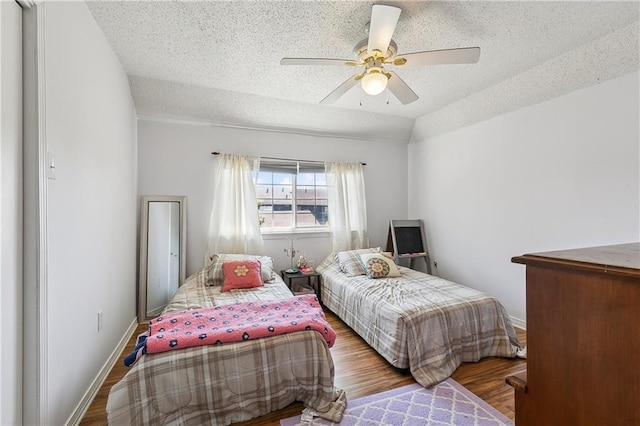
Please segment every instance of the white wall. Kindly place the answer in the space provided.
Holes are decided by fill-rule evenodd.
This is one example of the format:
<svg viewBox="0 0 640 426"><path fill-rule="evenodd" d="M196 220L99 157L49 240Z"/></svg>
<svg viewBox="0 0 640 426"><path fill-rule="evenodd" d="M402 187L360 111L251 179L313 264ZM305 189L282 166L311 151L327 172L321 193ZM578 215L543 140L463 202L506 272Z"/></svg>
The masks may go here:
<svg viewBox="0 0 640 426"><path fill-rule="evenodd" d="M1 1L0 6L0 96L0 192L1 196L0 223L0 273L1 279L0 298L0 425L22 424L22 236L22 59L21 8L14 1Z"/></svg>
<svg viewBox="0 0 640 426"><path fill-rule="evenodd" d="M46 2L36 6L44 24L43 44L44 96L44 122L40 124L47 151L55 155L56 179L45 181L47 197L41 206L46 212L46 254L38 266L45 268L43 272L46 298L40 301L46 306L42 327L46 330L46 347L40 355L46 358L44 376L39 381L44 387L44 415L47 424L64 424L76 413L76 409L135 318L136 294L136 153L136 116L126 74L92 17L84 2ZM98 333L97 312L104 311L104 328ZM25 423L37 423L28 407L25 411ZM32 408L36 394L25 397Z"/></svg>
<svg viewBox="0 0 640 426"><path fill-rule="evenodd" d="M139 195L187 195L187 276L202 267L210 218L215 159L210 153L215 151L256 156L277 157L311 160L355 162L359 161L366 162L365 173L368 220L371 245L385 245L389 220L406 217L407 196L406 179L407 149L406 145L322 137L210 126L138 120ZM331 251L331 244L327 235L314 238L308 235L295 235L294 247L318 263ZM265 241L268 254L275 258L277 268L289 267L289 261L283 250L290 246L290 240L279 238L270 238Z"/></svg>
<svg viewBox="0 0 640 426"><path fill-rule="evenodd" d="M499 298L512 316L525 320L525 267L510 263L512 256L533 252L631 242L640 240L639 109L638 72L578 91L443 135L409 144L409 216L425 219L428 244L441 276L482 290Z"/></svg>

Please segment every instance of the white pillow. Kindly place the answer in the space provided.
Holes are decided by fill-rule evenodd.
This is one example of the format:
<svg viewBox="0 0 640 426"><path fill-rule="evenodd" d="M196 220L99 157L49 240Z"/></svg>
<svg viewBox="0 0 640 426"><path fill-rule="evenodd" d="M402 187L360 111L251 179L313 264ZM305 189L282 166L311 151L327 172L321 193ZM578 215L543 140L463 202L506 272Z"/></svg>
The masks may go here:
<svg viewBox="0 0 640 426"><path fill-rule="evenodd" d="M399 277L401 275L393 260L380 253L375 253L371 254L360 254L360 257L363 268L368 278L372 278L374 279L378 278Z"/></svg>
<svg viewBox="0 0 640 426"><path fill-rule="evenodd" d="M365 271L362 265L359 255L365 253L380 253L380 247L375 248L359 249L354 250L338 252L335 257L339 264L340 268L346 275L351 276L364 275Z"/></svg>

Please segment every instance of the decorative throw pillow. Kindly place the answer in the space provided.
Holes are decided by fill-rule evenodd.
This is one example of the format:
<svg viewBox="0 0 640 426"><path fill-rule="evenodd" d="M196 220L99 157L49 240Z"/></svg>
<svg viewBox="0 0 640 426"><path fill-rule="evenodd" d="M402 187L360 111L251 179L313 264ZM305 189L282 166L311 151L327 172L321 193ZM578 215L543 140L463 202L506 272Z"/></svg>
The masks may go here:
<svg viewBox="0 0 640 426"><path fill-rule="evenodd" d="M375 248L359 249L354 250L338 252L335 257L339 264L340 268L346 275L351 276L364 275L365 271L362 265L359 255L365 253L380 253L381 249L379 247Z"/></svg>
<svg viewBox="0 0 640 426"><path fill-rule="evenodd" d="M242 260L233 260L223 262L224 281L223 282L222 291L228 291L234 289L242 289L258 287L262 286L262 280L260 274L260 262L255 259L244 259Z"/></svg>
<svg viewBox="0 0 640 426"><path fill-rule="evenodd" d="M372 254L361 254L360 257L363 267L368 278L376 278L399 277L401 275L393 260L380 253L376 253Z"/></svg>
<svg viewBox="0 0 640 426"><path fill-rule="evenodd" d="M252 259L258 260L260 263L260 274L263 282L270 282L275 278L275 274L273 270L273 258L266 256L262 256L242 254L216 254L211 257L211 262L209 266L208 277L206 283L209 286L222 285L224 280L223 265L225 261L235 260Z"/></svg>

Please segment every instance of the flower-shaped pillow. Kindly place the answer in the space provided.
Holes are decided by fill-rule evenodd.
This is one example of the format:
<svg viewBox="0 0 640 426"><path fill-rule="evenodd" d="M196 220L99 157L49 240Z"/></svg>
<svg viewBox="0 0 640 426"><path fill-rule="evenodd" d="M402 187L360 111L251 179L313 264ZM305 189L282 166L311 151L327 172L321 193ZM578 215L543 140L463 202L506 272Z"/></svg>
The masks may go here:
<svg viewBox="0 0 640 426"><path fill-rule="evenodd" d="M233 260L223 262L224 283L223 281L222 291L227 291L235 289L244 289L258 287L262 286L261 271L260 262L256 259L244 259L240 260Z"/></svg>
<svg viewBox="0 0 640 426"><path fill-rule="evenodd" d="M397 277L401 276L393 260L385 256L381 253L373 253L371 254L360 254L360 257L362 265L368 278L378 278Z"/></svg>

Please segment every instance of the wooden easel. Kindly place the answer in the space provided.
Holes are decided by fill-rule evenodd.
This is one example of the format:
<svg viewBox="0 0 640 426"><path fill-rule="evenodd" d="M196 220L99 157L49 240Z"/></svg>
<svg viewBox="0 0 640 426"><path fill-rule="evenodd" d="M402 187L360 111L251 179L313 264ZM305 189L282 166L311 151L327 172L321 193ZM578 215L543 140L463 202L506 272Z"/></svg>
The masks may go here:
<svg viewBox="0 0 640 426"><path fill-rule="evenodd" d="M416 259L424 259L426 266L426 272L431 275L431 267L424 231L422 220L390 220L386 251L392 252L396 263L400 263L401 259L409 259L409 268L414 269Z"/></svg>

